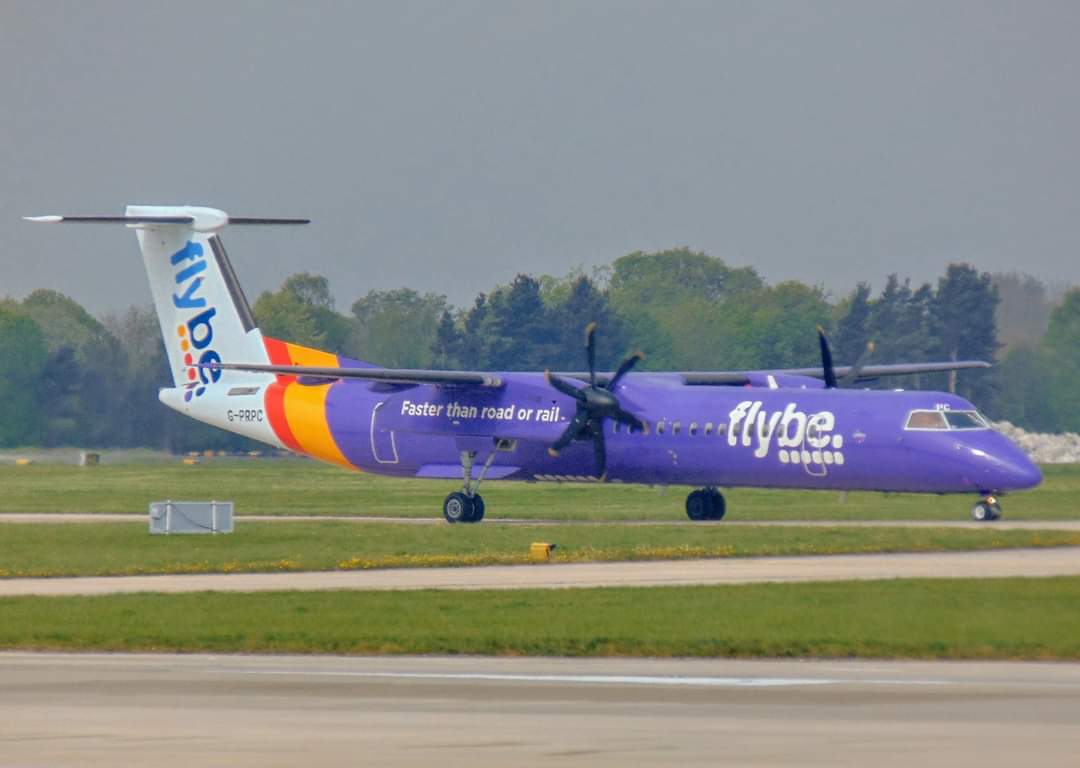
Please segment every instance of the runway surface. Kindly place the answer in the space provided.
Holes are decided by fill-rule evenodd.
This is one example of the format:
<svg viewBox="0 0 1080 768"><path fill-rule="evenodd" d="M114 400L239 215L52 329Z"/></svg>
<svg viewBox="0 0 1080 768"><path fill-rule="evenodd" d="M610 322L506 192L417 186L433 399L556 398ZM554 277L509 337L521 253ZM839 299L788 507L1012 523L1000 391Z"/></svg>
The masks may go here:
<svg viewBox="0 0 1080 768"><path fill-rule="evenodd" d="M1080 664L673 660L596 660L393 657L374 658L82 655L0 653L0 766L237 766L587 766L980 766L1075 766L1080 743Z"/></svg>
<svg viewBox="0 0 1080 768"><path fill-rule="evenodd" d="M1000 520L989 523L981 523L970 520L863 520L767 521L729 520L711 522L691 522L687 520L664 521L632 520L595 521L524 519L488 517L483 525L520 525L524 526L599 525L655 526L712 525L728 527L761 526L786 527L871 527L940 528L981 530L1007 530L1011 529L1080 531L1080 520ZM0 513L0 523L50 523L54 524L116 522L148 523L147 514L79 513ZM425 518L332 516L236 515L235 522L327 522L380 523L410 525L446 525L442 517Z"/></svg>
<svg viewBox="0 0 1080 768"><path fill-rule="evenodd" d="M25 578L0 580L0 597L19 595L96 595L142 592L188 592L217 591L240 592L302 590L520 589L613 586L655 586L916 578L977 578L1011 576L1080 575L1080 547L1067 547L948 553L842 555L790 557L728 558L697 560L557 564L446 568L421 568L356 571L61 578Z"/></svg>

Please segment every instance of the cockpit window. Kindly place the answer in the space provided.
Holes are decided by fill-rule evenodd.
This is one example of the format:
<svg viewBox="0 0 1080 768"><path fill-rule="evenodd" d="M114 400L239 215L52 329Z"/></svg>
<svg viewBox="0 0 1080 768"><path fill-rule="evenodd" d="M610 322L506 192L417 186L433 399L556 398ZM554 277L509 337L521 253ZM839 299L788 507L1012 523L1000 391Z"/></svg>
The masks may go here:
<svg viewBox="0 0 1080 768"><path fill-rule="evenodd" d="M987 429L988 425L981 415L974 411L944 411L950 429L957 430L982 429Z"/></svg>
<svg viewBox="0 0 1080 768"><path fill-rule="evenodd" d="M946 430L949 428L943 412L935 410L931 411L914 411L910 414L905 428L911 430L911 429L924 430Z"/></svg>
<svg viewBox="0 0 1080 768"><path fill-rule="evenodd" d="M988 429L989 425L981 415L976 411L940 410L919 410L910 413L905 429L912 430L959 430Z"/></svg>

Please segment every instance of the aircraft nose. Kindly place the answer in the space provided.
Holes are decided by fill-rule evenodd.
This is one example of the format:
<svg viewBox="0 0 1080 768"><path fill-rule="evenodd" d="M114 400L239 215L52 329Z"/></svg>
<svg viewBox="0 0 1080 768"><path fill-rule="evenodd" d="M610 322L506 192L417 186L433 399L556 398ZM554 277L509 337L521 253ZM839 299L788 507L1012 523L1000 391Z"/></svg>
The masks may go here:
<svg viewBox="0 0 1080 768"><path fill-rule="evenodd" d="M1003 467L1008 483L1004 489L1017 490L1031 488L1040 484L1043 478L1041 471L1022 450L1016 448L1013 456L1004 458Z"/></svg>
<svg viewBox="0 0 1080 768"><path fill-rule="evenodd" d="M1043 479L1040 469L1031 460L1023 450L1002 436L996 434L992 444L985 445L985 449L972 446L972 454L982 459L983 472L975 475L982 475L976 482L984 486L985 490L999 491L1027 489L1038 485Z"/></svg>

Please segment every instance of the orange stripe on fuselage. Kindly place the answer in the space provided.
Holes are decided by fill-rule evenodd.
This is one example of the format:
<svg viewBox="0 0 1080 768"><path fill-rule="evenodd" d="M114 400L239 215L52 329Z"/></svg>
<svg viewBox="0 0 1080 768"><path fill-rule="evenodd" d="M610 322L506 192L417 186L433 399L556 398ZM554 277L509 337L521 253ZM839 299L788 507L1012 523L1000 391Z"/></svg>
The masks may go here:
<svg viewBox="0 0 1080 768"><path fill-rule="evenodd" d="M305 386L294 382L286 388L284 399L285 411L292 431L304 452L319 459L351 468L352 464L345 458L331 434L326 414L326 401L331 385Z"/></svg>
<svg viewBox="0 0 1080 768"><path fill-rule="evenodd" d="M271 426L277 436L286 447L296 452L302 452L301 446L290 428L285 409L285 393L290 383L295 382L295 377L278 375L274 383L267 388L265 398L265 405ZM271 364L280 365L289 365L293 364L289 355L287 343L278 340L264 337L264 342Z"/></svg>
<svg viewBox="0 0 1080 768"><path fill-rule="evenodd" d="M297 383L294 377L279 377L278 381L267 390L267 408L273 425L280 439L291 448L325 461L352 468L353 466L345 457L331 434L326 412L326 401L331 385L306 386ZM273 339L265 339L268 352L273 364L326 367L336 367L340 364L336 355ZM270 393L280 389L280 417L284 430L278 431L270 401L277 398ZM283 435L286 430L292 444Z"/></svg>

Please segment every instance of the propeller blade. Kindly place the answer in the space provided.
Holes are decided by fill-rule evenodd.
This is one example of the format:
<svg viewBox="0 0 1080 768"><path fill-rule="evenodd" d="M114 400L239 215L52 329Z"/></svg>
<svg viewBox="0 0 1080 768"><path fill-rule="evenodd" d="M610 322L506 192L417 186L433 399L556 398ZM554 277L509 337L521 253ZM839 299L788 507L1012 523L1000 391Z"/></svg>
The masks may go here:
<svg viewBox="0 0 1080 768"><path fill-rule="evenodd" d="M613 391L616 387L623 376L633 368L640 360L644 359L644 353L637 351L623 361L612 378L608 383L606 387L609 391Z"/></svg>
<svg viewBox="0 0 1080 768"><path fill-rule="evenodd" d="M571 385L567 382L559 377L554 375L549 371L545 371L545 378L550 385L564 395L571 397L581 402L585 402L586 396L582 390Z"/></svg>
<svg viewBox="0 0 1080 768"><path fill-rule="evenodd" d="M567 427L551 447L549 447L548 452L552 457L558 456L560 452L576 438L586 426L588 422L588 415L580 410L574 417Z"/></svg>
<svg viewBox="0 0 1080 768"><path fill-rule="evenodd" d="M838 386L832 359L831 349L823 328L819 325L817 329L819 340L825 384L826 389L834 389Z"/></svg>
<svg viewBox="0 0 1080 768"><path fill-rule="evenodd" d="M606 448L602 425L593 431L593 439L594 457L596 465L596 476L602 481L606 478Z"/></svg>
<svg viewBox="0 0 1080 768"><path fill-rule="evenodd" d="M866 346L866 348L855 363L840 381L840 386L845 387L850 386L856 383L862 370L872 355L875 349L875 342L869 341Z"/></svg>
<svg viewBox="0 0 1080 768"><path fill-rule="evenodd" d="M645 426L643 422L635 416L619 407L609 417L621 423L631 426L640 432L644 432Z"/></svg>
<svg viewBox="0 0 1080 768"><path fill-rule="evenodd" d="M596 388L595 361L595 334L597 322L590 322L586 328L586 349L588 368L590 376L590 386Z"/></svg>

